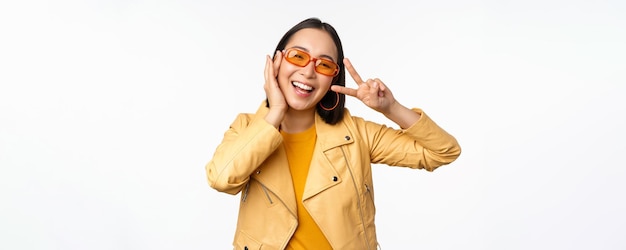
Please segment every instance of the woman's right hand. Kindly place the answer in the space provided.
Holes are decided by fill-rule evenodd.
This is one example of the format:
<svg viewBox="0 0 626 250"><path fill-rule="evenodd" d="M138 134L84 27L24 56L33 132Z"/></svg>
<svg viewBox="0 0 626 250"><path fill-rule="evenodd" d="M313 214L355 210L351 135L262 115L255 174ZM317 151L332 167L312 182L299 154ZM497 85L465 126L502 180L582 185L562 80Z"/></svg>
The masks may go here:
<svg viewBox="0 0 626 250"><path fill-rule="evenodd" d="M282 59L282 52L276 51L273 62L269 55L266 56L266 64L264 73L265 79L264 89L269 102L269 111L265 118L266 121L271 124L278 128L283 119L288 107L287 103L281 90L278 83L277 78L278 73Z"/></svg>

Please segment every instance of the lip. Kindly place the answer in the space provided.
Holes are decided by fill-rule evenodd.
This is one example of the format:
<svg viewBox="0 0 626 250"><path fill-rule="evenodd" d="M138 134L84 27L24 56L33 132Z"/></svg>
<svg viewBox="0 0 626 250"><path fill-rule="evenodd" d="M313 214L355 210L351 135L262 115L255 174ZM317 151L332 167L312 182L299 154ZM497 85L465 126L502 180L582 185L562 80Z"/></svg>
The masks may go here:
<svg viewBox="0 0 626 250"><path fill-rule="evenodd" d="M308 97L312 95L313 91L315 91L315 88L310 85L300 81L291 81L291 84L295 94L301 97ZM296 82L305 85L313 89L310 90L310 91L305 90L299 87L294 84Z"/></svg>

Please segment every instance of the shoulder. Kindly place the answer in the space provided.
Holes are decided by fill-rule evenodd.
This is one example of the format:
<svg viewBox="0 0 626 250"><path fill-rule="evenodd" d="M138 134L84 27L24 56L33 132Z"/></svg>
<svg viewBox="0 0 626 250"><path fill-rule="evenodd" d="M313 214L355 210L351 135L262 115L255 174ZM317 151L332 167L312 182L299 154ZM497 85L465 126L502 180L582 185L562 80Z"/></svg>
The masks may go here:
<svg viewBox="0 0 626 250"><path fill-rule="evenodd" d="M368 120L360 116L356 116L351 114L347 107L344 111L344 115L342 121L340 122L349 126L353 126L360 127L368 125L375 125L380 126L382 125Z"/></svg>
<svg viewBox="0 0 626 250"><path fill-rule="evenodd" d="M251 113L238 113L235 119L235 122L241 122L248 123L255 118L255 114Z"/></svg>
<svg viewBox="0 0 626 250"><path fill-rule="evenodd" d="M259 106L255 113L246 112L238 113L235 119L232 124L232 126L242 127L246 127L249 124L254 120L256 119L263 118L268 111L268 109L265 105L265 101L263 101Z"/></svg>

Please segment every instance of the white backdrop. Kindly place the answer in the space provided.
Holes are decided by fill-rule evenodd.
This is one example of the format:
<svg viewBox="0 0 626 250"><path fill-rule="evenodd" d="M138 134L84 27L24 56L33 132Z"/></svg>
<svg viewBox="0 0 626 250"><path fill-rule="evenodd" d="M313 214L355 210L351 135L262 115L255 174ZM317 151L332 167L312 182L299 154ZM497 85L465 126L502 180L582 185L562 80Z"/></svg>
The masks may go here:
<svg viewBox="0 0 626 250"><path fill-rule="evenodd" d="M464 150L459 160L432 173L375 165L375 175L378 234L382 249L626 249L624 132L626 108L626 3L622 1L400 1L323 1L262 3L258 1L63 1L2 1L0 9L0 249L230 249L236 221L239 197L217 192L208 186L204 167L237 112L253 112L265 96L262 88L265 57L289 28L305 18L315 16L334 25L343 40L345 52L363 77L381 77L405 106L421 107L440 125L457 137ZM378 122L394 125L351 99L347 104L353 114Z"/></svg>

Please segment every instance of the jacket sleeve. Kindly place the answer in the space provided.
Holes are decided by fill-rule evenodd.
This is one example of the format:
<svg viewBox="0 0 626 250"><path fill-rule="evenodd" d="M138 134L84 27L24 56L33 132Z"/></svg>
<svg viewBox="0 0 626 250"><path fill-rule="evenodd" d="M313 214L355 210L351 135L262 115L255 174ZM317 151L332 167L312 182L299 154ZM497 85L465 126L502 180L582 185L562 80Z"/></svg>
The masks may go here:
<svg viewBox="0 0 626 250"><path fill-rule="evenodd" d="M398 130L374 123L366 122L367 139L369 144L371 160L374 163L380 163L395 166L407 167L432 171L439 167L450 163L457 159L460 155L461 151L460 145L455 138L440 127L428 116L420 109L412 109L421 115L420 119L410 127L404 130Z"/></svg>
<svg viewBox="0 0 626 250"><path fill-rule="evenodd" d="M263 119L251 119L250 115L240 114L225 133L222 141L217 147L212 158L205 167L209 184L213 188L221 192L232 194L237 194L249 179L251 174L275 151L282 142L282 137L277 129Z"/></svg>

